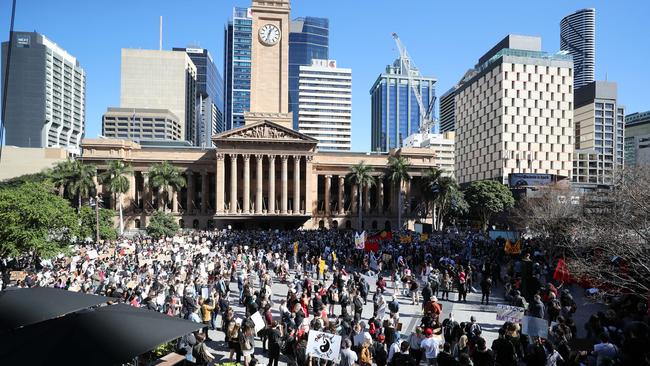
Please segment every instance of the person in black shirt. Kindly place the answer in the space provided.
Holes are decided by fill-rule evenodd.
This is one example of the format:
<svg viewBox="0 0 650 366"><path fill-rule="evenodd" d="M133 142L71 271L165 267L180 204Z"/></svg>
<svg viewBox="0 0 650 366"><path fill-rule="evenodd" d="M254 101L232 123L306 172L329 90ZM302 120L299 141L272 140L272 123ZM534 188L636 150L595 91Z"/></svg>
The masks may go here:
<svg viewBox="0 0 650 366"><path fill-rule="evenodd" d="M437 359L438 366L459 366L459 362L452 357L451 352L451 345L449 342L445 342L444 346L443 347L443 351L438 354Z"/></svg>
<svg viewBox="0 0 650 366"><path fill-rule="evenodd" d="M499 335L498 339L494 340L492 344L492 349L495 355L496 365L503 366L517 366L517 358L514 346L512 344L505 336L505 329L501 328L499 331Z"/></svg>
<svg viewBox="0 0 650 366"><path fill-rule="evenodd" d="M281 350L280 341L282 337L282 332L281 328L275 319L271 324L271 328L267 331L268 343L268 348L269 366L277 366L279 361L280 353Z"/></svg>

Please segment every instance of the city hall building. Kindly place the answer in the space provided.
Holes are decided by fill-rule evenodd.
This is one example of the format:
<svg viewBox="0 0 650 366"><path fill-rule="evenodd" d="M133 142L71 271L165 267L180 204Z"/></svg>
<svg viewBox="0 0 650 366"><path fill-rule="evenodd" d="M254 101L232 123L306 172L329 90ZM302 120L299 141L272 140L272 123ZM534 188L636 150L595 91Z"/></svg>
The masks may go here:
<svg viewBox="0 0 650 366"><path fill-rule="evenodd" d="M434 148L402 148L383 153L318 152L318 140L294 130L292 114L288 112L288 36L290 24L290 5L288 0L255 1L252 6L253 33L250 112L245 113L245 125L213 136L213 148L192 147L175 142L150 144L117 139L86 139L82 141L83 161L97 166L99 172L106 169L110 161L120 159L133 167L134 174L130 176L130 191L122 197L125 210L125 228L144 228L155 210L164 209L172 213L183 228L305 228L360 228L371 229L398 228L398 209L402 210L402 223L412 227L417 220L424 221L427 214L419 194L421 187L420 180L427 168L439 166ZM172 192L168 201L150 184L148 172L152 164L168 161L185 173L187 185L180 190ZM402 208L397 207L399 189L384 177L390 155L404 157L409 161L411 180L402 185ZM346 179L352 165L363 161L374 168L378 184L360 191ZM97 188L104 198L104 205L116 207L105 187L98 183ZM358 222L358 198L362 198L363 223Z"/></svg>

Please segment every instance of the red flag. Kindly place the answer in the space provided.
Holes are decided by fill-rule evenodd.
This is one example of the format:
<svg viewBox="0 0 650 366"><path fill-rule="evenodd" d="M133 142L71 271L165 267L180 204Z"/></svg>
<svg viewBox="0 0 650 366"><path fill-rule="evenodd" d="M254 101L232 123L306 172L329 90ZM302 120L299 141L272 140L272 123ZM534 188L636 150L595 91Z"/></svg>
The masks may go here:
<svg viewBox="0 0 650 366"><path fill-rule="evenodd" d="M373 237L368 237L365 242L364 249L367 252L377 252L379 249L379 244L380 238L377 236L371 236Z"/></svg>
<svg viewBox="0 0 650 366"><path fill-rule="evenodd" d="M570 276L568 268L565 261L561 258L559 260L553 275L553 279L557 281L564 282L569 282L570 280Z"/></svg>

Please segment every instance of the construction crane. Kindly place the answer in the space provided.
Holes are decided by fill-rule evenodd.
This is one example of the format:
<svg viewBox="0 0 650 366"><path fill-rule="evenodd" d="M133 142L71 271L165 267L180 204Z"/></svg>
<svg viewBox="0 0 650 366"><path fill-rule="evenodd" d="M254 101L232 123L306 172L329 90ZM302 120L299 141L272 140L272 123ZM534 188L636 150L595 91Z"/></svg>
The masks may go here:
<svg viewBox="0 0 650 366"><path fill-rule="evenodd" d="M392 33L392 36L396 43L400 54L400 66L402 74L406 74L408 78L409 84L414 94L418 104L420 120L419 123L419 133L423 135L423 139L427 139L432 127L436 125L437 121L432 115L433 110L436 100L435 94L430 100L427 108L425 108L422 98L420 84L416 86L415 77L419 76L419 71L401 41L397 33Z"/></svg>

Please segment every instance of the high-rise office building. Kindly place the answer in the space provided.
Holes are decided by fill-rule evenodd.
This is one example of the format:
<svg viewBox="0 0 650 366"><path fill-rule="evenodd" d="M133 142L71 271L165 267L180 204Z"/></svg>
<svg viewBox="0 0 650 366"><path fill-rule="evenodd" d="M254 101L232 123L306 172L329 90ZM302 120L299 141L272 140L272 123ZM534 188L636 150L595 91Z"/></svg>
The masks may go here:
<svg viewBox="0 0 650 366"><path fill-rule="evenodd" d="M509 35L479 59L473 73L468 73L455 92L456 154L456 177L461 184L479 180L495 180L506 184L511 174L522 173L542 174L551 179L562 179L570 177L572 169L573 139L573 64L570 55L550 54L541 51L541 38L535 37Z"/></svg>
<svg viewBox="0 0 650 366"><path fill-rule="evenodd" d="M574 98L575 104L574 115L575 137L575 148L572 181L576 187L583 189L591 189L600 186L612 185L616 173L622 171L624 164L624 108L617 101L617 83L596 81L576 90Z"/></svg>
<svg viewBox="0 0 650 366"><path fill-rule="evenodd" d="M440 97L439 101L440 117L439 116L440 131L441 133L453 131L455 130L455 93L456 87L452 87Z"/></svg>
<svg viewBox="0 0 650 366"><path fill-rule="evenodd" d="M5 118L6 144L21 147L62 147L74 154L80 154L80 142L84 135L85 118L86 75L76 58L42 34L35 32L13 32L12 50L7 87L7 100ZM9 42L2 42L2 85L5 86L5 75Z"/></svg>
<svg viewBox="0 0 650 366"><path fill-rule="evenodd" d="M198 134L197 146L211 147L212 143L211 139L212 135L223 132L224 128L224 93L223 89L224 85L223 80L215 64L211 55L207 49L197 48L173 48L174 51L186 52L196 67L197 71L197 96L196 106L198 110L197 117L197 136Z"/></svg>
<svg viewBox="0 0 650 366"><path fill-rule="evenodd" d="M563 18L560 23L561 30L560 35L560 49L567 52L573 56L574 66L574 87L577 89L594 81L595 59L595 10L594 8L580 10Z"/></svg>
<svg viewBox="0 0 650 366"><path fill-rule="evenodd" d="M625 167L634 167L642 165L650 166L650 111L633 113L625 117Z"/></svg>
<svg viewBox="0 0 650 366"><path fill-rule="evenodd" d="M126 139L133 140L138 142L151 140L164 141L178 141L182 140L181 132L182 126L179 121L179 118L167 109L124 108L109 107L107 111L102 118L102 136L107 138Z"/></svg>
<svg viewBox="0 0 650 366"><path fill-rule="evenodd" d="M299 109L293 113L299 116L299 132L314 138L318 140L318 150L334 150L343 151L351 149L352 74L352 69L338 68L335 60L312 60L312 65L299 67Z"/></svg>
<svg viewBox="0 0 650 366"><path fill-rule="evenodd" d="M289 35L289 111L293 113L293 128L297 131L299 122L298 116L299 96L299 75L301 66L312 66L312 60L327 60L329 57L329 20L325 18L307 17L294 19L291 23L291 31Z"/></svg>
<svg viewBox="0 0 650 366"><path fill-rule="evenodd" d="M188 55L184 52L132 49L122 49L120 107L127 108L167 109L177 117L181 126L181 139L188 141L194 145L198 145L198 135L196 125L197 112L196 107L197 81L197 71L196 67Z"/></svg>
<svg viewBox="0 0 650 366"><path fill-rule="evenodd" d="M224 70L225 114L225 129L228 130L245 125L244 114L250 110L251 71L252 51L252 16L250 8L234 8L232 19L227 23L225 30Z"/></svg>
<svg viewBox="0 0 650 366"><path fill-rule="evenodd" d="M425 109L429 108L435 97L435 85L438 80L433 77L422 76L419 72L409 78L406 70L402 70L399 58L393 65L388 65L384 73L380 74L370 91L371 97L371 150L377 152L384 152L402 146L402 141L410 135L419 131L421 113L416 97L411 85L413 82L415 88L419 89Z"/></svg>

